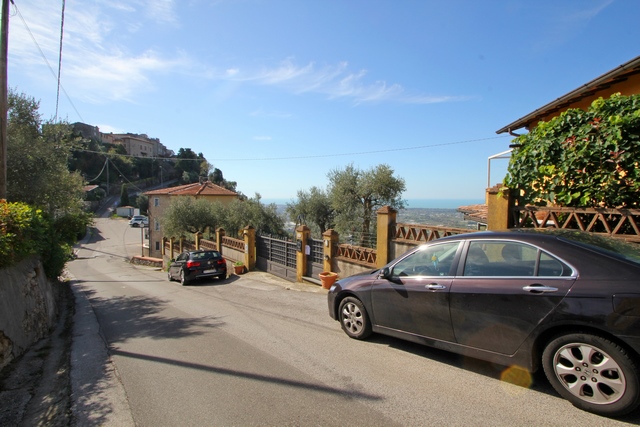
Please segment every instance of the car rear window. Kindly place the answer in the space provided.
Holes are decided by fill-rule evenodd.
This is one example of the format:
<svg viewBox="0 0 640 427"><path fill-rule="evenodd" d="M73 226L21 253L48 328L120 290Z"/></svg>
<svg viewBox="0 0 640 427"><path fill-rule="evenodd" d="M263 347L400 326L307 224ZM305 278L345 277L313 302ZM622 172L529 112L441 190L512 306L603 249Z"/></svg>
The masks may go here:
<svg viewBox="0 0 640 427"><path fill-rule="evenodd" d="M592 233L581 232L577 231L563 230L563 233L557 233L559 238L567 241L571 243L604 253L614 257L620 258L634 263L640 265L640 245L626 242L620 239L597 235Z"/></svg>
<svg viewBox="0 0 640 427"><path fill-rule="evenodd" d="M219 252L213 251L206 251L204 252L197 252L192 254L191 257L194 260L202 259L206 259L218 257L220 256Z"/></svg>

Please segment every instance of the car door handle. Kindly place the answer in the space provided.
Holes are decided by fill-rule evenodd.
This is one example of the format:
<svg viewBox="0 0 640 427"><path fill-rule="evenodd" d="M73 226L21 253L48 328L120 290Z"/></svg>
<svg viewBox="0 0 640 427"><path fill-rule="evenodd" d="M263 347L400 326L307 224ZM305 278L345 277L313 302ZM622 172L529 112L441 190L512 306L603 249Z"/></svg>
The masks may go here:
<svg viewBox="0 0 640 427"><path fill-rule="evenodd" d="M446 286L435 283L432 283L425 285L425 288L429 290L442 290L446 289Z"/></svg>
<svg viewBox="0 0 640 427"><path fill-rule="evenodd" d="M546 293L557 292L558 288L548 286L538 285L529 285L523 287L523 290L533 293Z"/></svg>

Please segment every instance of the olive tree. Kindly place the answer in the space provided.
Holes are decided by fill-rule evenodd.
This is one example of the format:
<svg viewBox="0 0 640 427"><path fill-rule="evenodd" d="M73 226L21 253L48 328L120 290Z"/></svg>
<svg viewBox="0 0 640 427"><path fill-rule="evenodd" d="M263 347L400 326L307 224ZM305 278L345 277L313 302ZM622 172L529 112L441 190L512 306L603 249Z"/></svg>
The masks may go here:
<svg viewBox="0 0 640 427"><path fill-rule="evenodd" d="M313 186L309 191L299 190L297 193L297 201L288 203L286 210L290 220L297 222L300 217L304 218L311 225L318 229L320 235L334 226L334 220L335 212L332 206L331 201L326 191L320 188Z"/></svg>
<svg viewBox="0 0 640 427"><path fill-rule="evenodd" d="M9 89L8 96L7 159L7 197L9 201L19 201L41 208L51 215L80 214L82 210L83 186L83 177L77 172L70 172L68 166L72 151L77 145L78 138L73 135L71 126L67 123L43 122L39 112L39 101Z"/></svg>
<svg viewBox="0 0 640 427"><path fill-rule="evenodd" d="M336 229L341 233L356 230L360 230L363 236L368 236L372 231L372 223L376 211L383 206L387 205L397 210L405 208L405 203L401 196L406 188L404 179L394 176L394 170L388 165L382 164L363 171L350 164L342 170L334 169L328 173L329 182L328 193L332 208L335 212L335 219Z"/></svg>

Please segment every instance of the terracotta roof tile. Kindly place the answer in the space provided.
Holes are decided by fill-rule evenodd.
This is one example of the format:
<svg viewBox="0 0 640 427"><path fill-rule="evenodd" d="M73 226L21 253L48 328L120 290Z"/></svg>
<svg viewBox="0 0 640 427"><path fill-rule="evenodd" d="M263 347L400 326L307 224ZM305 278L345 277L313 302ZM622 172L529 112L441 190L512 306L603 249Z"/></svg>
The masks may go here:
<svg viewBox="0 0 640 427"><path fill-rule="evenodd" d="M146 195L168 195L191 196L237 196L237 193L207 181L200 183L195 183L149 191L145 192Z"/></svg>
<svg viewBox="0 0 640 427"><path fill-rule="evenodd" d="M460 212L464 214L465 219L474 221L486 224L488 219L488 208L486 204L474 204L476 205L462 206L457 209L459 213Z"/></svg>

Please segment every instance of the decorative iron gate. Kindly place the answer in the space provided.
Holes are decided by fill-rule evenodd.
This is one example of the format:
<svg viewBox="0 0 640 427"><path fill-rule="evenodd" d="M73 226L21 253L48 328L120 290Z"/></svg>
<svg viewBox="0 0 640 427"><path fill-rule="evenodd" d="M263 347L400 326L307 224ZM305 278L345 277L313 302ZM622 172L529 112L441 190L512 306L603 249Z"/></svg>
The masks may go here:
<svg viewBox="0 0 640 427"><path fill-rule="evenodd" d="M256 250L257 256L256 263L256 267L261 270L275 275L293 282L295 282L297 273L296 268L296 246L295 242L287 241L287 238L262 235L256 236Z"/></svg>
<svg viewBox="0 0 640 427"><path fill-rule="evenodd" d="M307 263L305 271L306 271L305 276L306 276L318 279L318 274L324 270L323 266L324 256L323 244L323 240L308 239L307 242L310 248L310 252L307 256Z"/></svg>

